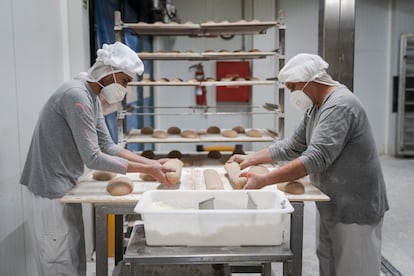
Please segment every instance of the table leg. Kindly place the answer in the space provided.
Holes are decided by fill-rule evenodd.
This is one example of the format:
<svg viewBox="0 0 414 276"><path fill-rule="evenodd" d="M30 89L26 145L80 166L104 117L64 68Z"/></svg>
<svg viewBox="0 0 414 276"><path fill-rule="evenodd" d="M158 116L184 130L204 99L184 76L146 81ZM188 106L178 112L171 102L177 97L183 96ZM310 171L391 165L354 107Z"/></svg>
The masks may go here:
<svg viewBox="0 0 414 276"><path fill-rule="evenodd" d="M105 209L104 205L95 205L95 239L96 261L96 275L100 276L103 275L108 275L108 246L107 248L108 240L108 214Z"/></svg>
<svg viewBox="0 0 414 276"><path fill-rule="evenodd" d="M290 236L290 247L293 253L293 259L291 265L291 275L296 276L302 276L302 261L303 239L303 221L304 207L304 203L298 201L296 202L291 202L292 206L294 207L294 211L291 215Z"/></svg>
<svg viewBox="0 0 414 276"><path fill-rule="evenodd" d="M115 265L117 265L123 259L124 243L123 227L124 221L124 215L120 214L122 215L115 215Z"/></svg>

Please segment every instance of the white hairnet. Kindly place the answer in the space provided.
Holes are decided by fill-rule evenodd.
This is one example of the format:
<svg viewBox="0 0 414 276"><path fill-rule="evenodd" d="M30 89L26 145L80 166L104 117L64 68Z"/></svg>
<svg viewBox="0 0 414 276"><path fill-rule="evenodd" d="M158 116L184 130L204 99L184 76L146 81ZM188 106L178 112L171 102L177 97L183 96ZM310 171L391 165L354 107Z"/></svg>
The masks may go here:
<svg viewBox="0 0 414 276"><path fill-rule="evenodd" d="M127 46L120 42L118 42L109 45L104 43L102 49L98 49L96 62L94 64L87 72L80 73L78 77L91 81L96 81L110 74L118 72L122 72L134 78L136 74L142 74L144 70L144 65L143 63L135 52Z"/></svg>
<svg viewBox="0 0 414 276"><path fill-rule="evenodd" d="M330 65L319 56L312 54L301 53L291 58L280 71L278 77L279 81L284 83L289 82L304 82L313 81L328 85L337 85L340 84L336 81L332 80L331 76L325 71Z"/></svg>

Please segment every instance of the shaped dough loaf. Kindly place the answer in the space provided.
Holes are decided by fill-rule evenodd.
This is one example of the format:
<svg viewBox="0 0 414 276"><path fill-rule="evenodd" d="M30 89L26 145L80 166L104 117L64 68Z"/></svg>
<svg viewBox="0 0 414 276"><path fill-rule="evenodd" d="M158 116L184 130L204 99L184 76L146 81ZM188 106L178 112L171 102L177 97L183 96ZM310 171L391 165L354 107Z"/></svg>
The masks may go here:
<svg viewBox="0 0 414 276"><path fill-rule="evenodd" d="M207 169L203 171L204 180L205 180L206 189L211 190L223 190L224 188L223 182L222 181L217 171L213 169Z"/></svg>
<svg viewBox="0 0 414 276"><path fill-rule="evenodd" d="M117 174L112 172L104 171L93 171L92 178L99 181L108 181L114 178Z"/></svg>
<svg viewBox="0 0 414 276"><path fill-rule="evenodd" d="M241 174L240 165L236 162L232 162L230 163L226 163L224 166L228 176L230 184L232 185L233 189L242 189L247 182L247 178L245 177L241 177L240 174Z"/></svg>
<svg viewBox="0 0 414 276"><path fill-rule="evenodd" d="M134 185L133 184L132 180L128 177L124 176L114 178L108 182L106 189L111 195L116 196L120 196L130 194L133 190Z"/></svg>
<svg viewBox="0 0 414 276"><path fill-rule="evenodd" d="M301 182L295 181L291 181L293 182L289 182L276 185L278 189L284 192L286 192L292 194L303 194L305 191L304 186Z"/></svg>
<svg viewBox="0 0 414 276"><path fill-rule="evenodd" d="M183 165L183 163L181 160L177 159L170 159L162 165L164 166L162 167L172 170L171 172L167 172L166 175L166 177L169 183L173 185L179 183L181 177L181 173Z"/></svg>

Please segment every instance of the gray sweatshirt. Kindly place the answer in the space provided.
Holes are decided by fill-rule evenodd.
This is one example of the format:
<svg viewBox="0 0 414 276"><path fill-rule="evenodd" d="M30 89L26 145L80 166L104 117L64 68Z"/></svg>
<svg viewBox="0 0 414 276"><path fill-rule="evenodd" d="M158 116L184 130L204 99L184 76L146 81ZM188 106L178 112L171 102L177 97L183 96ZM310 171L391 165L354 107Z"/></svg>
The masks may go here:
<svg viewBox="0 0 414 276"><path fill-rule="evenodd" d="M269 147L273 161L299 159L303 164L312 182L332 199L328 202L319 202L317 205L320 215L336 222L366 224L371 224L378 221L389 208L386 193L385 185L381 167L370 125L365 111L357 97L344 86L340 85L333 90L319 108L315 106L305 115L291 137L275 143Z"/></svg>
<svg viewBox="0 0 414 276"><path fill-rule="evenodd" d="M82 80L72 80L63 84L49 99L41 111L32 138L25 165L21 176L20 183L27 186L34 194L48 198L60 198L74 186L84 170L85 165L91 169L110 171L123 174L127 172L128 160L116 156L123 148L113 143L103 117L99 98L93 93L86 81Z"/></svg>

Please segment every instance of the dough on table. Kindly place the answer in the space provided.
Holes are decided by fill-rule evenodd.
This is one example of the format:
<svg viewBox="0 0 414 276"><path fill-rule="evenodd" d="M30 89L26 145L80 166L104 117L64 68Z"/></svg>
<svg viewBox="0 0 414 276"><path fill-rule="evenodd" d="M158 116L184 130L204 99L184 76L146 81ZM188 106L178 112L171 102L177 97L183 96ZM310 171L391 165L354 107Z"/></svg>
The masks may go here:
<svg viewBox="0 0 414 276"><path fill-rule="evenodd" d="M129 177L123 176L118 177L114 178L108 182L106 189L111 195L116 196L120 196L130 194L133 190L134 185L132 181Z"/></svg>
<svg viewBox="0 0 414 276"><path fill-rule="evenodd" d="M251 130L247 130L245 133L247 136L252 137L258 137L256 138L262 137L262 135L261 131L260 131L256 129L249 129Z"/></svg>
<svg viewBox="0 0 414 276"><path fill-rule="evenodd" d="M204 180L205 180L206 189L211 190L223 190L224 188L223 182L222 181L217 171L213 169L207 169L203 171Z"/></svg>
<svg viewBox="0 0 414 276"><path fill-rule="evenodd" d="M93 179L100 181L108 181L114 178L117 174L112 172L104 171L93 171L92 176Z"/></svg>
<svg viewBox="0 0 414 276"><path fill-rule="evenodd" d="M154 131L152 127L148 126L143 126L145 127L141 128L141 134L153 134Z"/></svg>
<svg viewBox="0 0 414 276"><path fill-rule="evenodd" d="M191 130L185 130L181 132L181 136L185 138L197 138L197 133L195 131Z"/></svg>
<svg viewBox="0 0 414 276"><path fill-rule="evenodd" d="M229 130L225 130L222 132L222 136L229 138L234 138L238 136L238 133L235 131L231 129L227 129Z"/></svg>
<svg viewBox="0 0 414 276"><path fill-rule="evenodd" d="M179 134L181 133L181 129L175 126L171 126L173 127L169 127L167 130L167 133L170 134Z"/></svg>
<svg viewBox="0 0 414 276"><path fill-rule="evenodd" d="M225 163L224 167L227 173L228 178L231 185L232 185L233 189L241 189L245 186L247 182L247 178L245 177L241 177L241 172L239 163L235 162Z"/></svg>
<svg viewBox="0 0 414 276"><path fill-rule="evenodd" d="M183 165L183 163L181 160L177 159L170 159L162 165L165 168L172 170L171 172L166 172L166 177L168 181L171 185L175 185L175 184L179 183L181 177L181 173Z"/></svg>
<svg viewBox="0 0 414 276"><path fill-rule="evenodd" d="M221 133L221 129L219 127L215 126L211 126L207 128L206 132L209 134L219 134Z"/></svg>
<svg viewBox="0 0 414 276"><path fill-rule="evenodd" d="M156 130L152 135L152 137L161 139L165 139L169 137L168 136L167 132L166 132L163 130Z"/></svg>
<svg viewBox="0 0 414 276"><path fill-rule="evenodd" d="M143 181L147 181L152 182L157 180L152 176L150 174L144 173L140 173L140 177Z"/></svg>
<svg viewBox="0 0 414 276"><path fill-rule="evenodd" d="M293 181L289 182L283 183L277 185L277 188L282 191L285 192L292 194L303 194L305 191L304 186L301 182L297 181Z"/></svg>

